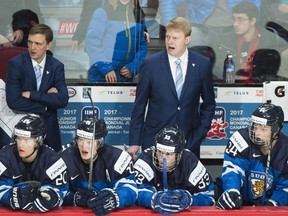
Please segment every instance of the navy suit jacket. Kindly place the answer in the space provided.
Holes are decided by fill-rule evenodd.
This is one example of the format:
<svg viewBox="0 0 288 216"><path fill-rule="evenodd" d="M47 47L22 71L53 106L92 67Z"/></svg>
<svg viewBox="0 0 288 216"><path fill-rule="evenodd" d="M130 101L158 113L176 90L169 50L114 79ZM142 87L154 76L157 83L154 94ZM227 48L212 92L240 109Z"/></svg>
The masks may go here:
<svg viewBox="0 0 288 216"><path fill-rule="evenodd" d="M129 145L141 145L143 150L151 146L155 145L155 135L162 129L167 126L177 126L184 131L187 143L186 147L195 153L199 158L200 150L200 145L210 128L212 117L213 119L215 108L215 99L213 81L210 61L206 57L189 50L187 72L181 95L179 101L178 99L172 75L166 50L164 50L146 57L140 69L139 76L139 80L136 91L136 97L131 117L129 140ZM200 96L203 101L200 106ZM145 117L146 104L147 106L147 113Z"/></svg>
<svg viewBox="0 0 288 216"><path fill-rule="evenodd" d="M37 87L35 74L31 59L28 51L27 51L9 60L7 68L6 91L6 98L9 108L18 111L38 114L46 121L47 129L47 133L46 140L48 145L58 152L61 148L61 141L57 113L57 109L64 108L67 104L69 99L68 94L67 86L65 82L64 64L50 55L46 54L46 61L39 91L37 91ZM22 91L30 91L30 98L28 99L22 96ZM53 93L47 94L48 90L54 86L58 91L58 93Z"/></svg>

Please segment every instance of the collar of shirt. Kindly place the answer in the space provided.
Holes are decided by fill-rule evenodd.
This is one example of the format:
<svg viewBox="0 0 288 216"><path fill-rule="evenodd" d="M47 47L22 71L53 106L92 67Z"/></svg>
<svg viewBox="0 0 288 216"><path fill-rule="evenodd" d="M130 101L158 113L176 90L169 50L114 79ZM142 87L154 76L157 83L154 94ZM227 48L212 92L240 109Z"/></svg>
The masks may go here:
<svg viewBox="0 0 288 216"><path fill-rule="evenodd" d="M186 72L187 74L188 57L188 49L186 48L185 52L184 52L181 57L180 55L181 63L181 67L183 75L183 78L185 82ZM171 71L174 82L175 82L176 76L176 66L175 62L178 58L175 57L168 54L168 57Z"/></svg>
<svg viewBox="0 0 288 216"><path fill-rule="evenodd" d="M30 59L32 60L32 65L34 69L36 65L39 64L41 67L40 71L41 69L41 76L42 76L44 68L46 61L46 54L45 56L41 62L39 63L37 63L34 59Z"/></svg>

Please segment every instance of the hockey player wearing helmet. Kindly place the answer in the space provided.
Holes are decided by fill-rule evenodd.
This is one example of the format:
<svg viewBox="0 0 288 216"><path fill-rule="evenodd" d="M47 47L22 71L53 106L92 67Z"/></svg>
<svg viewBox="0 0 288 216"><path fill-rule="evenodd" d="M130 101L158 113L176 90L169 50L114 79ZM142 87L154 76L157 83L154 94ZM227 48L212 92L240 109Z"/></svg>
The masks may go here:
<svg viewBox="0 0 288 216"><path fill-rule="evenodd" d="M179 163L182 155L182 151L184 150L186 142L185 141L185 136L183 132L184 131L179 130L176 128L170 127L166 127L166 128L157 134L155 138L155 147L153 150L153 164L156 168L158 170L162 172L163 170L163 158L166 158L167 167L167 171L170 172L174 170Z"/></svg>
<svg viewBox="0 0 288 216"><path fill-rule="evenodd" d="M93 138L94 123L93 119L86 119L85 121L81 121L77 127L75 135L75 140L79 149L79 152L81 156L82 160L88 164L90 163L91 155L93 155L94 162L97 158L99 152L103 146L104 144L104 139L107 134L107 130L105 122L101 119L95 121L95 130L94 139ZM96 143L95 144L93 150L93 154L91 154L91 145L93 141Z"/></svg>
<svg viewBox="0 0 288 216"><path fill-rule="evenodd" d="M1 204L8 206L16 210L23 210L39 212L46 212L50 210L54 207L62 205L64 194L67 194L68 186L66 183L67 167L62 158L53 150L43 143L46 135L46 125L43 119L35 115L26 115L15 126L11 145L4 146L0 151L0 164L1 168L0 175L0 193L2 194L0 198Z"/></svg>
<svg viewBox="0 0 288 216"><path fill-rule="evenodd" d="M69 191L64 200L64 205L85 207L90 208L94 211L96 215L105 215L116 209L121 209L127 206L134 206L138 192L137 186L135 182L135 177L133 169L132 157L126 152L118 148L105 144L105 137L107 134L107 128L104 120L100 119L95 119L89 118L81 121L77 126L75 133L75 145L70 146L61 152L61 154L68 166ZM92 180L91 189L89 186L89 176L91 159L93 160ZM93 148L93 154L91 151Z"/></svg>
<svg viewBox="0 0 288 216"><path fill-rule="evenodd" d="M139 156L135 162L134 167L136 177L136 181L139 190L136 204L148 208L152 208L153 210L162 214L170 214L182 211L189 208L191 206L209 206L214 204L214 187L212 179L206 169L194 154L187 149L185 149L185 137L184 132L176 127L165 127L155 135L155 145L143 151ZM162 179L166 179L166 174L165 170L167 170L167 181ZM166 168L165 166L163 161L166 161Z"/></svg>
<svg viewBox="0 0 288 216"><path fill-rule="evenodd" d="M40 118L38 118L35 116L30 115L21 119L15 126L14 129L13 138L17 145L18 151L20 157L24 162L28 163L32 162L36 158L38 151L40 145L42 145L46 135L46 125L44 121Z"/></svg>
<svg viewBox="0 0 288 216"><path fill-rule="evenodd" d="M236 131L231 137L225 150L223 166L222 176L219 182L224 192L219 198L216 207L223 209L237 209L244 205L284 206L288 204L288 168L287 164L288 158L288 137L281 132L284 122L284 114L281 107L269 103L265 103L261 105L252 113L250 126Z"/></svg>
<svg viewBox="0 0 288 216"><path fill-rule="evenodd" d="M275 106L272 104L266 103L254 111L251 117L251 123L249 129L249 136L252 141L254 144L259 146L261 150L261 152L265 155L267 155L269 151L273 148L277 141L280 132L283 126L284 122L284 114L282 108L279 106Z"/></svg>

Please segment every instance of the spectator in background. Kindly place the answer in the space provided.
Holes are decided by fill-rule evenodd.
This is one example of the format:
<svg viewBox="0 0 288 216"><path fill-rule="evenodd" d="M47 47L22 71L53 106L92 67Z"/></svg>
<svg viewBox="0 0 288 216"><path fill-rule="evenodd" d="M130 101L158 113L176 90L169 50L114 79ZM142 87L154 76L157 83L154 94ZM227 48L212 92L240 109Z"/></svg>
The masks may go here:
<svg viewBox="0 0 288 216"><path fill-rule="evenodd" d="M161 22L160 29L160 38L165 38L165 28L168 22L172 19L176 17L183 17L187 19L192 25L193 23L193 28L197 28L197 36L193 38L193 42L197 40L202 41L198 43L202 43L204 39L203 38L205 34L202 34L202 25L205 21L215 9L216 5L216 1L204 0L159 0L160 15L161 19L160 24Z"/></svg>
<svg viewBox="0 0 288 216"><path fill-rule="evenodd" d="M263 18L259 21L264 25L265 25L269 22L273 22L281 24L279 25L284 25L284 28L287 28L287 23L284 21L287 21L288 15L288 1L286 0L262 0L262 5L261 18Z"/></svg>
<svg viewBox="0 0 288 216"><path fill-rule="evenodd" d="M117 209L122 209L128 206L133 206L136 200L138 192L135 180L133 169L132 157L126 152L110 145L105 144L105 137L107 134L107 129L104 120L100 119L83 119L77 126L75 133L75 143L60 153L67 164L68 170L68 177L69 191L64 200L64 205L87 207L91 208L95 213L97 215L105 215ZM89 177L91 162L93 165L93 173L91 176L91 182L89 181L90 177Z"/></svg>
<svg viewBox="0 0 288 216"><path fill-rule="evenodd" d="M204 24L208 26L210 29L211 25L213 27L220 27L221 31L220 34L224 30L225 32L225 27L229 27L227 29L232 26L233 26L233 20L229 19L231 18L232 8L243 1L244 0L216 0L217 4L214 11L205 19ZM254 3L258 9L260 11L262 7L261 4L262 0L246 0L244 1L249 1Z"/></svg>
<svg viewBox="0 0 288 216"><path fill-rule="evenodd" d="M238 209L243 205L287 206L288 202L288 167L287 163L288 159L288 137L281 132L284 122L284 114L281 107L268 103L260 105L252 114L250 126L236 131L230 138L225 151L223 164L222 177L217 180L219 194L223 193L217 201L216 206L221 209Z"/></svg>
<svg viewBox="0 0 288 216"><path fill-rule="evenodd" d="M6 98L9 108L16 111L26 112L38 114L45 120L47 127L47 144L56 151L61 150L61 141L57 113L57 109L65 107L67 105L69 97L67 87L65 81L64 66L61 62L50 55L47 55L47 51L51 46L53 38L53 33L51 28L44 24L36 24L30 30L28 40L28 51L21 54L9 60L7 68L6 91Z"/></svg>
<svg viewBox="0 0 288 216"><path fill-rule="evenodd" d="M208 18L218 16L214 12L219 6L221 11L220 16L226 17L227 15L230 16L233 7L244 1L242 0L212 0L214 1L204 0L161 0L160 4L162 23L165 27L168 21L175 17L180 16L184 17L188 20L194 25L199 24L205 24ZM245 0L252 2L256 5L259 10L261 9L261 0ZM223 23L218 23L218 25L223 25ZM208 21L213 23L213 20ZM230 24L234 24L231 21ZM223 20L227 22L227 20ZM216 23L213 24L216 25Z"/></svg>
<svg viewBox="0 0 288 216"><path fill-rule="evenodd" d="M33 115L26 115L15 125L12 137L12 144L4 146L0 151L0 162L1 166L0 179L0 192L1 194L0 201L2 205L10 207L15 210L22 210L40 212L45 212L49 211L56 206L60 206L63 202L63 198L69 188L66 183L67 172L66 165L61 157L57 153L47 146L45 145L46 127L44 120L37 116Z"/></svg>
<svg viewBox="0 0 288 216"><path fill-rule="evenodd" d="M178 125L179 129L183 130L187 141L186 148L190 150L200 159L200 146L210 128L215 108L215 99L211 66L209 59L188 49L187 46L191 40L191 36L192 27L190 22L182 17L177 17L169 22L166 28L166 37L165 41L166 49L154 54L149 55L144 60L139 72L139 80L136 91L136 96L134 105L131 116L129 136L129 147L128 151L135 157L140 151L140 147L144 150L152 146L157 133L166 126ZM179 79L175 76L181 71ZM200 104L199 98L202 98L202 103Z"/></svg>
<svg viewBox="0 0 288 216"><path fill-rule="evenodd" d="M228 9L229 13L231 14L234 7L241 3L242 2L250 2L254 4L257 8L258 11L261 11L262 5L263 0L225 0L227 1ZM256 17L259 18L259 17L260 16Z"/></svg>
<svg viewBox="0 0 288 216"><path fill-rule="evenodd" d="M263 9L261 15L262 19L261 20L261 22L267 27L265 28L277 34L282 38L288 43L288 21L287 23L288 15L288 1L286 0L264 0L262 4L263 5ZM281 47L279 50L281 57L281 64L277 75L282 79L287 80L288 78L288 71L287 67L288 51L287 47L287 43L286 46Z"/></svg>
<svg viewBox="0 0 288 216"><path fill-rule="evenodd" d="M249 83L254 82L252 79L253 70L257 67L257 64L253 61L255 56L256 50L261 49L271 49L276 50L280 47L286 44L286 42L268 30L264 29L257 25L258 10L254 3L244 1L237 5L232 9L232 16L234 23L234 29L222 35L219 42L218 49L216 50L217 56L216 66L219 71L223 72L223 63L225 58L228 53L230 53L234 56L234 60L236 67L237 74L240 78L239 82ZM276 74L279 67L275 68L273 72L268 72ZM269 62L260 62L265 64L269 64Z"/></svg>
<svg viewBox="0 0 288 216"><path fill-rule="evenodd" d="M191 35L193 39L188 46L189 47L197 48L198 47L206 48L208 52L208 49L213 49L217 56L217 61L221 60L221 65L220 72L218 67L213 68L214 79L221 80L223 75L223 66L224 58L223 60L218 57L217 50L219 46L210 42L213 41L213 42L218 38L222 38L223 32L229 29L233 29L230 27L234 24L231 19L230 20L232 8L244 0L215 0L211 1L207 0L202 1L198 0L160 0L161 24L165 26L160 26L160 36L161 32L165 32L165 27L167 22L171 19L177 16L181 16L184 17L192 23L193 27L192 35ZM255 4L260 11L261 8L261 0L246 0Z"/></svg>
<svg viewBox="0 0 288 216"><path fill-rule="evenodd" d="M83 42L85 39L87 31L88 26L91 20L93 14L95 10L104 4L106 0L84 0L83 2L82 11L80 17L80 19L75 32L72 38L73 43L72 46L72 51L79 49L83 46ZM138 10L134 13L139 14L138 17L139 15L144 22L144 17L145 15L139 4L139 0L133 0L134 2L134 7ZM144 33L148 43L150 40L148 32L147 33L147 29Z"/></svg>
<svg viewBox="0 0 288 216"><path fill-rule="evenodd" d="M105 5L101 8L96 9L89 25L86 37L86 51L90 60L90 68L88 71L88 82L131 82L138 72L139 67L147 52L147 42L145 41L144 32L145 26L141 17L135 12L135 8L133 4L133 0L108 0Z"/></svg>
<svg viewBox="0 0 288 216"><path fill-rule="evenodd" d="M273 32L275 32L287 42L288 42L288 25L287 21L288 17L288 1L286 0L269 0L271 1L266 0L264 1L263 2L263 10L261 14L261 22L265 25L267 29Z"/></svg>
<svg viewBox="0 0 288 216"><path fill-rule="evenodd" d="M81 11L80 19L75 32L72 38L73 43L72 48L73 51L79 49L84 45L82 44L85 39L86 34L88 26L91 20L93 12L102 5L102 1L106 1L104 0L83 0L82 13Z"/></svg>
<svg viewBox="0 0 288 216"><path fill-rule="evenodd" d="M185 136L183 131L175 127L164 127L155 137L155 144L141 153L135 162L134 166L136 178L139 190L138 194L137 205L147 208L152 208L153 210L162 214L168 215L188 209L191 206L212 206L214 203L214 184L207 170L194 154L185 148ZM166 164L162 161L165 157Z"/></svg>
<svg viewBox="0 0 288 216"><path fill-rule="evenodd" d="M44 23L44 18L43 20L42 14L40 10L39 1L37 0L12 0L14 1L6 0L1 0L0 14L0 18L1 22L0 23L0 33L3 35L7 37L7 29L11 29L12 27L12 20L13 20L12 16L14 13L23 9L28 9L33 12L38 16L39 22L40 23ZM20 25L15 22L13 27L13 31L15 32L20 29L22 25ZM23 22L27 23L25 25L27 26L30 21L28 21L25 17L21 16L22 18L20 19L16 19L19 21L23 24ZM15 33L14 38L17 36L15 35L19 33Z"/></svg>
<svg viewBox="0 0 288 216"><path fill-rule="evenodd" d="M0 47L12 47L13 46L11 42L4 36L0 34Z"/></svg>
<svg viewBox="0 0 288 216"><path fill-rule="evenodd" d="M162 21L161 22L165 27L169 21L174 18L179 16L184 17L193 24L199 24L203 23L206 19L214 10L216 6L216 1L206 0L161 0L160 3L160 12Z"/></svg>
<svg viewBox="0 0 288 216"><path fill-rule="evenodd" d="M28 47L28 37L30 29L36 24L40 24L39 23L38 15L34 12L28 9L23 9L14 13L12 17L13 17L12 23L13 33L13 39L14 37L13 44L14 46L27 47Z"/></svg>

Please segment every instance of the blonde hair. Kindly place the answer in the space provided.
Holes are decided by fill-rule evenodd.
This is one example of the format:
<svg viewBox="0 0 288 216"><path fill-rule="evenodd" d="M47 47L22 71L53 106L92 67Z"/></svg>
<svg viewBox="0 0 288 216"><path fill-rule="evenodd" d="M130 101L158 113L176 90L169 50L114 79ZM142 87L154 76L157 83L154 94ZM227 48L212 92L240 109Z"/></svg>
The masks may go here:
<svg viewBox="0 0 288 216"><path fill-rule="evenodd" d="M167 23L166 29L175 29L182 30L184 33L186 37L191 35L192 30L192 26L190 22L186 19L182 17L177 17L171 20Z"/></svg>

